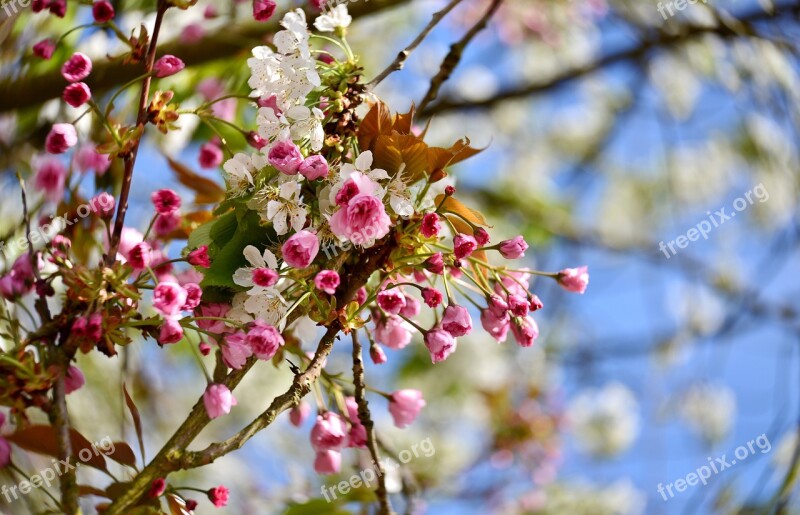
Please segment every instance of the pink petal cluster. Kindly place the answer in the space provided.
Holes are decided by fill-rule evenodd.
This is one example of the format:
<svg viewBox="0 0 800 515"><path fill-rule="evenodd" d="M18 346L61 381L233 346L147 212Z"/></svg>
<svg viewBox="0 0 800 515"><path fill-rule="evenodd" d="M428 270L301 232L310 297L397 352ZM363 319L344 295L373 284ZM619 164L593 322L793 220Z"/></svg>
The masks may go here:
<svg viewBox="0 0 800 515"><path fill-rule="evenodd" d="M62 76L69 82L76 82L81 81L87 77L92 72L92 61L88 56L80 52L76 52L62 65L61 72Z"/></svg>
<svg viewBox="0 0 800 515"><path fill-rule="evenodd" d="M454 337L447 331L438 327L434 327L425 334L424 341L431 355L431 359L433 364L443 361L456 350L457 343Z"/></svg>
<svg viewBox="0 0 800 515"><path fill-rule="evenodd" d="M0 278L0 296L8 300L14 300L32 291L35 282L35 278L31 261L29 254L25 253L17 258L9 271Z"/></svg>
<svg viewBox="0 0 800 515"><path fill-rule="evenodd" d="M226 506L228 502L229 498L229 491L226 487L222 486L217 486L217 487L210 489L207 493L209 499L214 506L218 508Z"/></svg>
<svg viewBox="0 0 800 515"><path fill-rule="evenodd" d="M311 431L310 438L311 444L316 453L314 468L319 474L331 474L336 473L340 470L341 462L341 450L347 443L349 435L345 421L340 415L330 412L318 415L317 420Z"/></svg>
<svg viewBox="0 0 800 515"><path fill-rule="evenodd" d="M525 256L524 251L528 249L528 245L522 236L517 236L511 239L503 241L499 245L498 250L505 259L517 259Z"/></svg>
<svg viewBox="0 0 800 515"><path fill-rule="evenodd" d="M210 258L208 254L208 245L202 245L188 254L187 260L191 265L203 268L209 268L211 264Z"/></svg>
<svg viewBox="0 0 800 515"><path fill-rule="evenodd" d="M115 11L111 3L106 0L99 0L93 4L92 10L94 21L99 24L105 23L112 20L115 15Z"/></svg>
<svg viewBox="0 0 800 515"><path fill-rule="evenodd" d="M268 160L271 165L282 173L288 175L293 175L297 174L300 167L305 161L297 145L290 141L278 141L270 149L268 153Z"/></svg>
<svg viewBox="0 0 800 515"><path fill-rule="evenodd" d="M209 418L213 419L226 414L230 413L232 407L236 405L237 401L227 386L220 384L210 384L207 388L203 396L204 405Z"/></svg>
<svg viewBox="0 0 800 515"><path fill-rule="evenodd" d="M157 78L164 78L175 74L181 71L185 66L184 62L180 59L172 55L164 55L154 63L153 70Z"/></svg>
<svg viewBox="0 0 800 515"><path fill-rule="evenodd" d="M402 389L392 393L390 398L389 411L393 418L397 428L404 428L413 423L421 410L426 404L421 391L414 389Z"/></svg>
<svg viewBox="0 0 800 515"><path fill-rule="evenodd" d="M449 333L454 337L464 336L470 333L472 329L472 320L468 311L465 307L456 305L450 305L445 309L441 324L441 328Z"/></svg>
<svg viewBox="0 0 800 515"><path fill-rule="evenodd" d="M47 199L52 202L58 202L63 198L66 182L67 170L59 160L51 157L47 157L42 159L38 162L33 184L36 189L42 192Z"/></svg>
<svg viewBox="0 0 800 515"><path fill-rule="evenodd" d="M377 304L387 313L395 315L399 314L406 305L406 298L402 291L398 288L382 290L377 296Z"/></svg>
<svg viewBox="0 0 800 515"><path fill-rule="evenodd" d="M222 162L224 158L222 149L216 144L210 142L202 145L200 149L199 157L198 158L201 168L208 169L218 168Z"/></svg>
<svg viewBox="0 0 800 515"><path fill-rule="evenodd" d="M298 169L298 172L308 180L314 180L327 177L329 170L329 166L325 158L320 155L311 155L305 159Z"/></svg>
<svg viewBox="0 0 800 515"><path fill-rule="evenodd" d="M337 194L336 201L341 207L330 219L331 230L338 237L347 239L355 244L366 245L387 235L391 226L391 220L387 214L382 201L374 195L377 185L368 177L356 171L345 183Z"/></svg>
<svg viewBox="0 0 800 515"><path fill-rule="evenodd" d="M40 41L33 45L32 49L34 55L43 59L48 60L52 57L56 47L52 39L45 39Z"/></svg>
<svg viewBox="0 0 800 515"><path fill-rule="evenodd" d="M340 283L340 278L338 273L333 270L322 270L314 277L314 283L316 288L330 295L334 295Z"/></svg>
<svg viewBox="0 0 800 515"><path fill-rule="evenodd" d="M83 82L76 82L67 86L64 90L62 96L63 100L72 107L77 108L88 102L91 98L91 92L89 87Z"/></svg>
<svg viewBox="0 0 800 515"><path fill-rule="evenodd" d="M394 350L400 350L410 343L412 336L411 331L407 323L398 316L391 315L380 319L376 322L375 337L378 342Z"/></svg>
<svg viewBox="0 0 800 515"><path fill-rule="evenodd" d="M77 143L77 133L73 124L63 123L58 123L53 125L45 140L45 147L47 151L52 154L62 154Z"/></svg>
<svg viewBox="0 0 800 515"><path fill-rule="evenodd" d="M440 218L438 214L432 212L424 215L421 223L420 230L421 234L427 238L437 237L441 229L441 226L439 222Z"/></svg>
<svg viewBox="0 0 800 515"><path fill-rule="evenodd" d="M307 230L302 230L291 236L282 246L282 256L284 261L291 266L295 268L302 269L307 267L313 262L319 251L320 244L317 235Z"/></svg>
<svg viewBox="0 0 800 515"><path fill-rule="evenodd" d="M253 355L260 359L267 360L271 359L277 352L280 347L284 345L284 339L278 330L274 327L257 319L247 333L245 339L245 343L252 349Z"/></svg>
<svg viewBox="0 0 800 515"><path fill-rule="evenodd" d="M93 169L98 176L104 175L112 164L108 155L97 152L97 148L90 144L80 146L75 152L73 158L75 166L80 172L87 172Z"/></svg>
<svg viewBox="0 0 800 515"><path fill-rule="evenodd" d="M79 368L70 365L66 371L64 377L65 394L69 394L81 388L85 383L85 377Z"/></svg>
<svg viewBox="0 0 800 515"><path fill-rule="evenodd" d="M277 5L274 0L253 0L253 15L255 20L260 21L266 21L270 19L273 15L276 9Z"/></svg>
<svg viewBox="0 0 800 515"><path fill-rule="evenodd" d="M160 282L155 288L153 294L153 306L159 313L166 317L174 317L180 314L183 307L186 303L188 292L176 282L166 282Z"/></svg>
<svg viewBox="0 0 800 515"><path fill-rule="evenodd" d="M589 283L589 275L587 266L583 266L576 268L569 268L562 270L558 273L558 281L561 286L568 291L581 294L585 292Z"/></svg>

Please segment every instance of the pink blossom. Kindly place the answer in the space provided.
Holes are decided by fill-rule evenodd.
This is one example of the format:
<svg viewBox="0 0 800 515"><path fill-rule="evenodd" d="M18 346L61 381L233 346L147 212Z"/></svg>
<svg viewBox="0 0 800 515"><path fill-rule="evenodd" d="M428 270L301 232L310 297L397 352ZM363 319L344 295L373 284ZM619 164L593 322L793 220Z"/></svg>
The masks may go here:
<svg viewBox="0 0 800 515"><path fill-rule="evenodd" d="M187 259L191 265L196 266L203 268L210 268L211 262L208 253L208 245L204 245L190 252Z"/></svg>
<svg viewBox="0 0 800 515"><path fill-rule="evenodd" d="M517 295L509 295L508 300L509 309L514 316L522 317L527 316L528 312L530 308L529 303L527 298Z"/></svg>
<svg viewBox="0 0 800 515"><path fill-rule="evenodd" d="M387 357L385 353L379 344L375 344L370 347L370 357L373 363L377 365L383 364L387 362Z"/></svg>
<svg viewBox="0 0 800 515"><path fill-rule="evenodd" d="M85 377L79 368L70 365L66 371L64 377L64 383L65 393L69 394L81 388L85 383Z"/></svg>
<svg viewBox="0 0 800 515"><path fill-rule="evenodd" d="M33 46L33 54L43 59L48 60L51 58L55 50L55 44L52 39L45 39L40 41Z"/></svg>
<svg viewBox="0 0 800 515"><path fill-rule="evenodd" d="M166 236L175 230L180 226L182 218L178 211L174 211L167 214L157 214L153 227L154 234L158 236Z"/></svg>
<svg viewBox="0 0 800 515"><path fill-rule="evenodd" d="M335 197L335 201L337 205L342 206L347 205L355 196L359 194L359 190L358 186L354 180L349 179L342 185L341 189L337 192Z"/></svg>
<svg viewBox="0 0 800 515"><path fill-rule="evenodd" d="M454 195L456 191L456 188L452 185L447 185L445 189L445 195L450 196Z"/></svg>
<svg viewBox="0 0 800 515"><path fill-rule="evenodd" d="M289 415L290 423L296 427L300 427L308 417L311 411L311 406L306 402L301 400L298 405L294 406L290 411Z"/></svg>
<svg viewBox="0 0 800 515"><path fill-rule="evenodd" d="M289 265L295 268L300 269L308 267L314 260L319 250L319 240L315 234L307 230L302 230L291 236L282 246L282 256L284 261Z"/></svg>
<svg viewBox="0 0 800 515"><path fill-rule="evenodd" d="M277 5L274 0L253 0L253 15L256 21L266 21L270 19L273 15L275 11Z"/></svg>
<svg viewBox="0 0 800 515"><path fill-rule="evenodd" d="M148 243L143 241L133 246L133 247L128 254L128 262L134 270L140 271L145 269L151 264L152 258L152 247Z"/></svg>
<svg viewBox="0 0 800 515"><path fill-rule="evenodd" d="M508 331L511 325L511 319L507 312L504 312L500 317L490 309L483 309L480 318L483 329L491 335L496 340L501 343L506 340Z"/></svg>
<svg viewBox="0 0 800 515"><path fill-rule="evenodd" d="M175 74L181 71L185 66L184 62L180 59L172 55L166 55L157 60L153 67L156 77L161 78L167 77Z"/></svg>
<svg viewBox="0 0 800 515"><path fill-rule="evenodd" d="M442 293L438 290L430 287L426 287L422 292L423 302L424 300L425 304L432 308L438 307L443 301L443 297Z"/></svg>
<svg viewBox="0 0 800 515"><path fill-rule="evenodd" d="M402 429L413 423L420 411L426 404L421 391L414 389L403 389L392 392L389 405L389 410L397 427Z"/></svg>
<svg viewBox="0 0 800 515"><path fill-rule="evenodd" d="M367 441L367 433L366 428L362 425L358 415L358 405L356 399L353 397L349 396L345 398L345 405L347 409L348 415L351 425L348 435L348 440L347 447L365 448Z"/></svg>
<svg viewBox="0 0 800 515"><path fill-rule="evenodd" d="M339 451L329 450L317 451L315 456L314 465L314 470L319 474L335 474L339 472L341 468L341 454Z"/></svg>
<svg viewBox="0 0 800 515"><path fill-rule="evenodd" d="M377 296L377 304L386 312L395 315L399 314L400 312L406 305L405 295L397 288L392 288L380 292Z"/></svg>
<svg viewBox="0 0 800 515"><path fill-rule="evenodd" d="M405 306L401 309L400 314L407 318L413 318L419 315L421 308L419 301L415 298L409 295L405 295Z"/></svg>
<svg viewBox="0 0 800 515"><path fill-rule="evenodd" d="M64 123L54 124L45 141L45 147L47 151L52 154L62 154L77 143L77 134L75 128L72 124Z"/></svg>
<svg viewBox="0 0 800 515"><path fill-rule="evenodd" d="M375 337L378 342L383 344L392 349L398 350L404 348L411 340L412 335L407 323L397 316L388 316L376 322Z"/></svg>
<svg viewBox="0 0 800 515"><path fill-rule="evenodd" d="M266 288L273 286L278 282L279 278L278 272L268 267L260 267L252 270L252 278L253 284Z"/></svg>
<svg viewBox="0 0 800 515"><path fill-rule="evenodd" d="M226 487L222 486L218 486L211 489L207 492L209 499L212 503L217 508L226 506L229 499L229 491ZM234 402L235 405L235 399Z"/></svg>
<svg viewBox="0 0 800 515"><path fill-rule="evenodd" d="M424 339L425 344L431 355L431 359L433 364L443 361L456 350L457 344L456 340L449 332L437 327L426 332Z"/></svg>
<svg viewBox="0 0 800 515"><path fill-rule="evenodd" d="M222 150L218 145L211 143L205 143L200 147L200 151L198 159L201 168L208 169L212 169L217 167L223 162L223 154Z"/></svg>
<svg viewBox="0 0 800 515"><path fill-rule="evenodd" d="M522 347L528 347L532 345L539 334L538 325L531 317L515 317L511 325L512 334L513 334L518 345Z"/></svg>
<svg viewBox="0 0 800 515"><path fill-rule="evenodd" d="M346 444L347 438L347 428L344 419L338 414L331 412L326 412L318 416L316 422L311 431L310 437L311 445L316 452L332 450L338 451Z"/></svg>
<svg viewBox="0 0 800 515"><path fill-rule="evenodd" d="M162 323L157 341L162 345L178 343L183 337L184 333L183 328L177 320L167 319Z"/></svg>
<svg viewBox="0 0 800 515"><path fill-rule="evenodd" d="M220 384L210 384L205 391L203 398L204 405L209 418L213 419L226 414L230 413L232 407L236 405L237 401L227 386Z"/></svg>
<svg viewBox="0 0 800 515"><path fill-rule="evenodd" d="M212 349L210 345L206 342L202 341L198 344L198 349L203 356L208 356L210 353Z"/></svg>
<svg viewBox="0 0 800 515"><path fill-rule="evenodd" d="M424 262L423 265L426 269L432 273L441 275L444 270L444 261L443 256L441 252L438 252L427 258Z"/></svg>
<svg viewBox="0 0 800 515"><path fill-rule="evenodd" d="M267 107L271 108L276 116L282 114L282 110L277 106L278 98L274 93L267 96L260 97L256 99L256 104L260 107Z"/></svg>
<svg viewBox="0 0 800 515"><path fill-rule="evenodd" d="M93 13L94 21L99 24L105 23L113 19L115 15L115 11L111 3L106 0L99 0L93 4L92 13Z"/></svg>
<svg viewBox="0 0 800 515"><path fill-rule="evenodd" d="M168 189L162 189L151 193L151 200L156 210L156 212L163 215L172 213L178 210L181 206L182 202L180 197L174 190Z"/></svg>
<svg viewBox="0 0 800 515"><path fill-rule="evenodd" d="M183 304L182 310L189 311L194 309L200 304L202 296L202 290L200 286L195 283L186 283L181 285L187 291L187 299L184 305Z"/></svg>
<svg viewBox="0 0 800 515"><path fill-rule="evenodd" d="M317 289L321 290L330 295L334 295L340 283L340 278L338 273L333 270L322 270L314 277L314 283Z"/></svg>
<svg viewBox="0 0 800 515"><path fill-rule="evenodd" d="M477 242L473 236L460 233L454 237L454 253L457 259L463 259L469 257L477 247Z"/></svg>
<svg viewBox="0 0 800 515"><path fill-rule="evenodd" d="M89 144L79 147L74 154L73 158L76 168L81 172L86 172L93 169L98 176L104 175L110 166L111 162L108 155L98 153L94 145Z"/></svg>
<svg viewBox="0 0 800 515"><path fill-rule="evenodd" d="M368 295L367 296L367 291L365 287L362 287L357 290L355 297L356 302L360 305L362 305L366 302Z"/></svg>
<svg viewBox="0 0 800 515"><path fill-rule="evenodd" d="M279 331L274 327L256 319L253 326L247 333L245 337L245 343L250 346L254 354L258 359L269 360L275 355L280 347L284 345L284 339Z"/></svg>
<svg viewBox="0 0 800 515"><path fill-rule="evenodd" d="M221 348L223 359L227 366L234 369L241 369L253 352L252 348L245 343L245 335L241 330L237 332L227 335Z"/></svg>
<svg viewBox="0 0 800 515"><path fill-rule="evenodd" d="M64 63L61 69L62 76L69 82L76 82L81 81L87 77L92 71L92 61L88 56L79 52L75 52L72 57Z"/></svg>
<svg viewBox="0 0 800 515"><path fill-rule="evenodd" d="M308 180L314 180L327 177L329 170L329 166L326 160L323 156L317 154L307 157L299 167L297 171Z"/></svg>
<svg viewBox="0 0 800 515"><path fill-rule="evenodd" d="M569 268L561 270L558 274L557 280L562 287L568 291L575 293L583 294L586 290L589 283L588 266L582 266L577 268Z"/></svg>
<svg viewBox="0 0 800 515"><path fill-rule="evenodd" d="M64 101L72 107L77 108L83 105L91 99L91 92L88 86L82 82L77 82L67 86L64 90L62 97Z"/></svg>
<svg viewBox="0 0 800 515"><path fill-rule="evenodd" d="M335 235L349 240L356 244L365 244L382 238L387 235L391 226L391 221L381 200L370 194L357 194L336 212L330 219L330 228Z"/></svg>
<svg viewBox="0 0 800 515"><path fill-rule="evenodd" d="M517 236L511 239L502 241L499 245L498 250L505 259L517 259L525 256L524 251L528 249L528 245L522 236Z"/></svg>
<svg viewBox="0 0 800 515"><path fill-rule="evenodd" d="M529 301L529 307L531 312L534 312L539 310L543 308L544 306L542 302L537 295L533 294L532 294Z"/></svg>
<svg viewBox="0 0 800 515"><path fill-rule="evenodd" d="M182 44L189 45L199 42L205 35L206 31L200 23L193 22L186 25L183 29L180 35L179 40Z"/></svg>
<svg viewBox="0 0 800 515"><path fill-rule="evenodd" d="M472 329L472 320L466 307L455 305L450 305L445 309L441 324L441 328L449 333L454 337L464 336L470 333Z"/></svg>
<svg viewBox="0 0 800 515"><path fill-rule="evenodd" d="M221 303L210 303L208 304L201 304L195 311L196 316L200 317L225 318L230 309L229 305ZM208 332L215 334L221 334L229 330L224 321L218 320L205 320L201 319L196 321L198 327Z"/></svg>
<svg viewBox="0 0 800 515"><path fill-rule="evenodd" d="M259 150L263 148L268 145L268 142L259 135L254 131L251 131L247 134L246 139L249 145Z"/></svg>
<svg viewBox="0 0 800 515"><path fill-rule="evenodd" d="M509 308L508 304L500 295L493 294L487 298L487 307L495 316L499 318L506 314Z"/></svg>
<svg viewBox="0 0 800 515"><path fill-rule="evenodd" d="M160 477L155 479L152 483L148 492L148 496L152 498L157 498L161 496L166 490L166 478Z"/></svg>
<svg viewBox="0 0 800 515"><path fill-rule="evenodd" d="M436 213L431 212L424 215L421 224L420 231L423 236L427 238L437 237L441 229L441 226L439 222L440 216Z"/></svg>
<svg viewBox="0 0 800 515"><path fill-rule="evenodd" d="M174 282L161 282L155 288L153 294L153 306L157 311L166 317L173 317L179 314L186 302L187 298L187 291L181 286Z"/></svg>
<svg viewBox="0 0 800 515"><path fill-rule="evenodd" d="M59 160L51 157L47 157L39 160L33 185L38 190L42 192L49 201L54 202L58 202L63 198L66 181L67 170Z"/></svg>
<svg viewBox="0 0 800 515"><path fill-rule="evenodd" d="M479 228L474 232L474 236L479 246L482 247L486 246L490 241L490 237L487 231L483 228Z"/></svg>
<svg viewBox="0 0 800 515"><path fill-rule="evenodd" d="M287 175L293 175L297 174L299 167L303 164L304 160L299 148L291 141L278 141L270 149L268 153L268 160L271 165L281 172Z"/></svg>

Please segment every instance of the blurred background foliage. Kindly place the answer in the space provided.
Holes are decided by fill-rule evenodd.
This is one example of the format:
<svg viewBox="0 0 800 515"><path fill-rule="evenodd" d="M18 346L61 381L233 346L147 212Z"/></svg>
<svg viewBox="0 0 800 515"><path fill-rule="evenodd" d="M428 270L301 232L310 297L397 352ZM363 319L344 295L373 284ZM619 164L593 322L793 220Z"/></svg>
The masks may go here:
<svg viewBox="0 0 800 515"><path fill-rule="evenodd" d="M485 31L469 45L457 70L416 123L430 122L429 143L446 144L465 135L487 151L457 168L452 178L493 222L496 241L522 233L532 246L525 264L542 270L589 264L592 282L586 295L573 298L550 283L534 285L547 304L538 317L543 333L536 348L521 349L480 336L467 338L450 360L432 367L419 340L380 369L367 363L367 377L376 388L411 387L423 390L428 403L419 421L407 430L395 430L384 410L373 407L382 440L396 453L430 437L436 455L415 458L392 474L390 489L418 512L583 514L800 512L800 496L789 472L798 468L797 435L800 412L798 170L800 4L793 1L505 0ZM113 92L137 74L114 59L121 49L113 34L90 28L70 33L49 62L31 56L32 43L92 20L70 0L65 19L25 10L0 24L0 181L0 234L5 242L19 236L20 202L14 171L28 175L53 120L73 120L81 113L56 100L63 86L57 68L75 49L92 56L96 66L89 83L96 95ZM153 455L203 390L203 380L194 371L187 345L161 351L151 342L140 342L112 360L100 355L80 356L88 386L69 397L74 425L90 438L135 438L117 385L126 382L145 421L147 454ZM225 94L248 95L246 56L276 28L277 15L267 23L253 22L248 3L202 0L192 9L167 14L162 51L186 60L186 72L159 82L185 110ZM307 428L295 429L285 420L212 466L184 474L187 483L230 486L232 502L219 513L348 513L360 492L331 504L319 500L321 479L313 475ZM193 183L181 184L166 156L221 184L221 170L198 170L199 146L219 134L234 151L247 147L243 136L229 126L183 115L167 137L150 130L136 167L130 223L147 224L149 192L170 186L190 196ZM370 79L383 69L445 3L438 0L368 0L348 4L355 18L348 37ZM449 48L485 12L487 0L464 0L399 71L375 91L398 113L422 98ZM236 392L240 404L230 417L214 421L197 446L226 437L258 414L291 378L284 372L260 362ZM772 446L666 502L656 490L764 433ZM670 257L658 247L682 235L760 185L765 193L728 221ZM152 22L153 1L117 1L118 22L124 33ZM231 101L218 106L235 125L253 129L255 110L245 102ZM88 198L95 184L117 187L122 171L115 165L104 177L85 176L76 187ZM135 98L127 92L115 101L119 119L135 117ZM349 350L341 348L329 360L329 371L349 374ZM78 125L84 135L100 136L96 120L86 115ZM366 465L353 455L343 479ZM32 471L47 465L45 458L26 456ZM221 16L204 20L203 11L213 4ZM86 245L85 256L99 256L97 248ZM0 505L0 510L18 514L22 508ZM280 11L300 4L280 0Z"/></svg>

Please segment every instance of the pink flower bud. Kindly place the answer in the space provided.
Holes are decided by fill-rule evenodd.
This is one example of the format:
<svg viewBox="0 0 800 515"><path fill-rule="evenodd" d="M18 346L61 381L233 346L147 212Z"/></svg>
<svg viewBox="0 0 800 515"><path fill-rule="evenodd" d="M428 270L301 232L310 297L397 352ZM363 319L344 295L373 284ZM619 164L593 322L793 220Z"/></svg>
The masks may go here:
<svg viewBox="0 0 800 515"><path fill-rule="evenodd" d="M266 21L270 19L273 15L275 11L277 5L274 0L253 0L253 15L255 20L260 21Z"/></svg>
<svg viewBox="0 0 800 515"><path fill-rule="evenodd" d="M61 69L62 76L69 82L76 82L81 81L87 77L92 71L92 62L90 58L84 54L76 51L71 58L64 63Z"/></svg>
<svg viewBox="0 0 800 515"><path fill-rule="evenodd" d="M177 320L167 319L162 323L157 340L160 344L164 345L177 343L183 338L184 332L183 328Z"/></svg>
<svg viewBox="0 0 800 515"><path fill-rule="evenodd" d="M222 149L219 146L212 143L206 143L201 146L199 156L198 158L201 168L208 169L212 169L218 167L222 162L224 157Z"/></svg>
<svg viewBox="0 0 800 515"><path fill-rule="evenodd" d="M155 288L153 294L153 305L155 309L165 317L172 317L178 315L185 304L187 299L187 293L185 289L175 282L166 281L158 284Z"/></svg>
<svg viewBox="0 0 800 515"><path fill-rule="evenodd" d="M420 227L420 231L423 236L427 238L437 237L441 229L441 226L439 222L440 218L438 214L432 212L424 215Z"/></svg>
<svg viewBox="0 0 800 515"><path fill-rule="evenodd" d="M99 0L93 4L92 12L95 23L102 24L107 22L113 19L115 15L115 11L111 3L106 0Z"/></svg>
<svg viewBox="0 0 800 515"><path fill-rule="evenodd" d="M406 305L405 295L397 288L381 291L377 296L377 303L382 309L388 313L395 315L399 314L400 312Z"/></svg>
<svg viewBox="0 0 800 515"><path fill-rule="evenodd" d="M247 139L248 144L257 149L261 149L268 145L268 142L255 132L251 130L247 135L246 139Z"/></svg>
<svg viewBox="0 0 800 515"><path fill-rule="evenodd" d="M457 343L454 337L448 332L438 327L435 327L426 333L424 339L425 344L431 355L431 359L433 364L443 361L456 350Z"/></svg>
<svg viewBox="0 0 800 515"><path fill-rule="evenodd" d="M340 415L330 412L326 412L318 416L315 424L311 431L310 438L311 444L314 450L318 452L331 450L336 451L340 450L346 443L347 439L347 428L344 420Z"/></svg>
<svg viewBox="0 0 800 515"><path fill-rule="evenodd" d="M324 270L315 275L314 282L317 289L321 290L330 295L334 295L340 283L340 278L338 272L331 270Z"/></svg>
<svg viewBox="0 0 800 515"><path fill-rule="evenodd" d="M203 356L208 356L210 353L212 349L210 345L206 342L202 341L198 344L198 348L200 352Z"/></svg>
<svg viewBox="0 0 800 515"><path fill-rule="evenodd" d="M445 193L447 196L451 196L455 194L456 190L455 186L449 185L445 187Z"/></svg>
<svg viewBox="0 0 800 515"><path fill-rule="evenodd" d="M210 258L208 254L208 245L204 245L192 251L188 255L188 261L191 265L196 266L203 268L209 268L211 264Z"/></svg>
<svg viewBox="0 0 800 515"><path fill-rule="evenodd" d="M341 468L341 453L333 450L328 450L316 452L314 463L314 470L319 474L335 474L339 472Z"/></svg>
<svg viewBox="0 0 800 515"><path fill-rule="evenodd" d="M91 199L90 204L96 214L104 218L107 218L113 215L115 208L115 198L110 194L106 192L102 192Z"/></svg>
<svg viewBox="0 0 800 515"><path fill-rule="evenodd" d="M413 423L420 411L426 404L421 391L414 389L405 389L392 392L389 406L389 410L397 427L402 429Z"/></svg>
<svg viewBox="0 0 800 515"><path fill-rule="evenodd" d="M202 289L198 284L189 282L182 285L182 287L186 290L187 294L187 298L181 310L188 311L194 310L197 306L198 307L201 301L202 295Z"/></svg>
<svg viewBox="0 0 800 515"><path fill-rule="evenodd" d="M486 246L490 241L490 237L487 231L483 228L479 228L474 232L474 236L479 246L482 247Z"/></svg>
<svg viewBox="0 0 800 515"><path fill-rule="evenodd" d="M162 189L151 193L151 200L157 212L158 213L163 215L170 214L180 208L182 203L180 196L174 191L170 189Z"/></svg>
<svg viewBox="0 0 800 515"><path fill-rule="evenodd" d="M319 250L319 240L315 234L307 230L302 230L291 236L282 246L282 256L284 261L289 265L295 268L300 269L308 267L314 260Z"/></svg>
<svg viewBox="0 0 800 515"><path fill-rule="evenodd" d="M400 318L393 315L380 319L376 322L375 337L377 341L392 349L398 350L404 348L411 340L412 335L408 324Z"/></svg>
<svg viewBox="0 0 800 515"><path fill-rule="evenodd" d="M148 492L148 496L152 498L157 498L161 496L165 492L166 488L166 482L165 478L161 477L154 480L151 485L150 489Z"/></svg>
<svg viewBox="0 0 800 515"><path fill-rule="evenodd" d="M441 252L437 252L425 260L424 265L426 269L432 273L441 275L444 270L444 261L443 256Z"/></svg>
<svg viewBox="0 0 800 515"><path fill-rule="evenodd" d="M557 280L562 287L568 291L581 294L585 292L589 282L588 267L584 266L576 268L569 268L559 271Z"/></svg>
<svg viewBox="0 0 800 515"><path fill-rule="evenodd" d="M153 231L155 235L163 237L168 235L179 227L181 223L181 216L178 211L174 211L167 214L158 214L153 225Z"/></svg>
<svg viewBox="0 0 800 515"><path fill-rule="evenodd" d="M54 124L45 141L45 147L47 151L52 154L62 154L77 143L77 134L75 128L72 124L64 123Z"/></svg>
<svg viewBox="0 0 800 515"><path fill-rule="evenodd" d="M224 345L221 345L221 350L224 362L229 367L235 369L241 369L253 352L251 347L245 343L245 335L241 330L226 336L224 341Z"/></svg>
<svg viewBox="0 0 800 515"><path fill-rule="evenodd" d="M387 357L385 353L380 345L375 344L370 346L370 357L373 363L377 365L383 364L387 362Z"/></svg>
<svg viewBox="0 0 800 515"><path fill-rule="evenodd" d="M236 405L237 401L227 386L220 384L210 384L206 390L203 397L204 405L209 418L213 419L226 414L230 413L232 407Z"/></svg>
<svg viewBox="0 0 800 515"><path fill-rule="evenodd" d="M153 69L157 78L164 78L175 74L181 71L185 66L184 62L180 59L172 55L165 55L160 58L154 65Z"/></svg>
<svg viewBox="0 0 800 515"><path fill-rule="evenodd" d="M361 287L356 293L355 299L356 301L359 305L363 305L366 301L368 296L367 291L365 287Z"/></svg>
<svg viewBox="0 0 800 515"><path fill-rule="evenodd" d="M52 39L45 39L35 44L32 48L34 55L43 59L48 60L51 58L55 50L55 44Z"/></svg>
<svg viewBox="0 0 800 515"><path fill-rule="evenodd" d="M65 373L64 378L65 393L69 394L81 388L85 383L85 377L78 367L70 365Z"/></svg>
<svg viewBox="0 0 800 515"><path fill-rule="evenodd" d="M299 167L303 164L304 160L299 148L291 141L281 141L274 144L268 152L268 160L270 164L282 173L288 175L294 175L298 173Z"/></svg>
<svg viewBox="0 0 800 515"><path fill-rule="evenodd" d="M438 307L443 301L443 297L442 293L438 290L430 287L426 287L422 292L423 302L424 300L425 304L432 308Z"/></svg>
<svg viewBox="0 0 800 515"><path fill-rule="evenodd" d="M477 247L477 242L473 236L460 233L454 237L454 254L457 259L465 259L471 255Z"/></svg>
<svg viewBox="0 0 800 515"><path fill-rule="evenodd" d="M278 330L274 327L256 319L253 327L249 330L245 337L245 343L252 349L253 353L258 359L269 360L275 355L280 347L284 345L284 339Z"/></svg>
<svg viewBox="0 0 800 515"><path fill-rule="evenodd" d="M534 312L539 310L543 308L544 307L542 302L537 295L533 294L532 294L529 301L529 307L531 312Z"/></svg>
<svg viewBox="0 0 800 515"><path fill-rule="evenodd" d="M309 180L314 180L327 177L329 170L329 165L323 156L319 155L311 155L305 159L298 169L298 172Z"/></svg>
<svg viewBox="0 0 800 515"><path fill-rule="evenodd" d="M522 317L527 316L528 312L530 308L527 298L521 296L515 295L509 295L508 300L509 309L513 316Z"/></svg>
<svg viewBox="0 0 800 515"><path fill-rule="evenodd" d="M405 306L401 309L400 314L405 317L411 319L419 315L421 308L419 301L415 298L409 295L404 295L405 301Z"/></svg>
<svg viewBox="0 0 800 515"><path fill-rule="evenodd" d="M296 427L300 427L308 417L311 411L311 406L306 402L301 400L299 404L293 407L290 411L289 415L290 423Z"/></svg>
<svg viewBox="0 0 800 515"><path fill-rule="evenodd" d="M450 305L445 310L441 324L441 328L449 333L454 337L464 336L470 333L472 329L472 320L466 307L455 305Z"/></svg>
<svg viewBox="0 0 800 515"><path fill-rule="evenodd" d="M507 312L503 312L501 316L499 316L489 308L482 310L480 319L483 329L491 335L496 340L501 343L506 340L508 331L511 325L510 317Z"/></svg>
<svg viewBox="0 0 800 515"><path fill-rule="evenodd" d="M517 237L501 242L499 245L499 251L505 259L517 259L525 256L524 252L528 249L528 245L525 241L522 236L515 236Z"/></svg>
<svg viewBox="0 0 800 515"><path fill-rule="evenodd" d="M229 491L226 487L222 486L217 486L217 487L210 489L207 493L209 499L214 506L218 508L226 506L229 499Z"/></svg>
<svg viewBox="0 0 800 515"><path fill-rule="evenodd" d="M146 269L152 263L152 247L146 242L140 242L131 249L128 254L128 263L133 269L138 271Z"/></svg>
<svg viewBox="0 0 800 515"><path fill-rule="evenodd" d="M539 334L538 326L534 320L530 317L515 317L512 322L511 327L512 332L518 345L522 347L528 347L532 345Z"/></svg>

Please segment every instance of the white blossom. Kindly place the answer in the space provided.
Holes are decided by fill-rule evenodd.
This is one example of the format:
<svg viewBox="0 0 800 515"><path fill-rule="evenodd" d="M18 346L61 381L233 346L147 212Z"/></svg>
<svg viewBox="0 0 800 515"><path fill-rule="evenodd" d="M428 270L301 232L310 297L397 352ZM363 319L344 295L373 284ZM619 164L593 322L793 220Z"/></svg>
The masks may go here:
<svg viewBox="0 0 800 515"><path fill-rule="evenodd" d="M298 231L302 230L308 214L308 210L302 202L301 194L301 186L299 182L293 178L290 178L279 187L279 192L278 199L270 200L267 205L266 216L267 220L271 221L275 230L277 235L283 235L287 233L290 225L294 231Z"/></svg>
<svg viewBox="0 0 800 515"><path fill-rule="evenodd" d="M319 15L313 24L320 32L333 32L338 28L346 28L352 23L352 18L349 14L346 6L342 4L332 9L326 14Z"/></svg>

